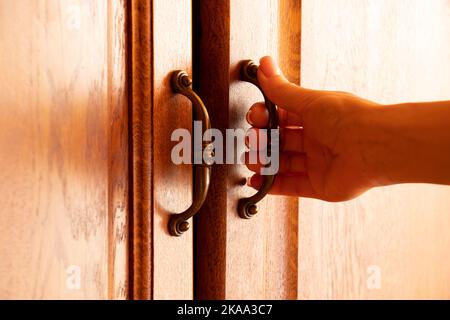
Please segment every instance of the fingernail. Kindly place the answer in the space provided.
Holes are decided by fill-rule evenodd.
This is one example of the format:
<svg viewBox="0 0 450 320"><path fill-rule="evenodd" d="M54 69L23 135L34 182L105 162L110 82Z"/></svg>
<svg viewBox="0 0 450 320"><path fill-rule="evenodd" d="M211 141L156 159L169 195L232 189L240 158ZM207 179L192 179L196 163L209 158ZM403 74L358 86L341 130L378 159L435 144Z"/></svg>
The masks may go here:
<svg viewBox="0 0 450 320"><path fill-rule="evenodd" d="M260 62L260 66L259 68L266 77L271 77L280 74L279 68L278 67L275 62L273 58L269 56L265 57L263 57Z"/></svg>

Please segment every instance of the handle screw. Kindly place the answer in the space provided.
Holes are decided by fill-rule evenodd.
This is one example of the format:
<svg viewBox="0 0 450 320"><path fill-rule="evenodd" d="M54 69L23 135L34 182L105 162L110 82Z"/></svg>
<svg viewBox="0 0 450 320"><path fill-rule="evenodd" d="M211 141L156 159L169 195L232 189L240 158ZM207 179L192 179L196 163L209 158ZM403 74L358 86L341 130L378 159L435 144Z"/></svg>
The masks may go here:
<svg viewBox="0 0 450 320"><path fill-rule="evenodd" d="M186 221L182 221L179 225L178 229L183 233L187 231L187 229L188 231L190 226L189 223Z"/></svg>
<svg viewBox="0 0 450 320"><path fill-rule="evenodd" d="M182 82L183 86L187 87L191 85L192 83L192 79L191 81L190 77L185 75L185 77L184 75L181 79L181 84Z"/></svg>
<svg viewBox="0 0 450 320"><path fill-rule="evenodd" d="M253 204L248 207L247 211L250 216L254 216L255 215L258 213L258 208L256 204Z"/></svg>
<svg viewBox="0 0 450 320"><path fill-rule="evenodd" d="M248 71L249 75L256 78L257 76L258 65L257 65L253 63L251 63L248 67Z"/></svg>

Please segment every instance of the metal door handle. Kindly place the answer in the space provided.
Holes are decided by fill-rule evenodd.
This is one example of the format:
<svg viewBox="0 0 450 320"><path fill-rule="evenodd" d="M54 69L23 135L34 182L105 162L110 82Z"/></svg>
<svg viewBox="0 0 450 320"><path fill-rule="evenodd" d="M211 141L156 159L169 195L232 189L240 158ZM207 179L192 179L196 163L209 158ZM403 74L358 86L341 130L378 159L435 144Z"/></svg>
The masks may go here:
<svg viewBox="0 0 450 320"><path fill-rule="evenodd" d="M205 162L203 155L205 154L207 159L213 157L213 145L211 141L203 141L201 150L192 150L195 152L201 152L202 164L194 164L193 185L193 201L190 207L180 214L171 214L169 221L169 231L172 236L179 236L190 228L187 220L194 216L199 210L203 204L206 198L210 183L211 165L210 163ZM208 112L204 104L198 95L191 88L192 81L185 71L177 70L172 73L171 81L171 85L174 92L179 93L187 97L192 103L194 111L194 119L198 121L202 121L202 138L205 131L211 128Z"/></svg>
<svg viewBox="0 0 450 320"><path fill-rule="evenodd" d="M260 89L264 97L266 107L269 115L267 128L268 154L271 150L270 142L271 140L271 129L278 129L279 125L277 109L277 106L268 99L261 89L257 77L258 64L250 60L242 62L241 73L241 80L249 82L253 84ZM248 219L255 215L258 211L257 203L265 197L273 184L276 175L265 175L263 178L263 182L257 193L250 197L240 199L238 203L238 213L241 218Z"/></svg>

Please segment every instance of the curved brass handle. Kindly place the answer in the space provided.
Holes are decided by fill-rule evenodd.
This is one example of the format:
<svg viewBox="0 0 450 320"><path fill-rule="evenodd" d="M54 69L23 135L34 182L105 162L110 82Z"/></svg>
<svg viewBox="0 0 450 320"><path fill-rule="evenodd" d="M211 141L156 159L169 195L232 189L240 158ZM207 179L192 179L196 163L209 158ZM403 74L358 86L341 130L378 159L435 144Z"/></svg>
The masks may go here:
<svg viewBox="0 0 450 320"><path fill-rule="evenodd" d="M202 160L202 164L194 164L194 168L193 183L194 187L193 194L193 201L190 207L180 214L171 214L169 221L169 231L172 236L179 236L190 228L188 220L196 214L204 203L208 190L210 182L211 164L204 160L203 154L209 160L213 155L213 146L211 141L203 141L201 149L197 150L193 150ZM179 93L187 97L192 103L194 111L194 119L202 122L202 138L205 131L211 128L208 112L205 106L200 98L191 88L192 81L185 71L177 70L172 73L171 81L171 85L174 92Z"/></svg>
<svg viewBox="0 0 450 320"><path fill-rule="evenodd" d="M250 60L242 62L241 73L241 80L249 82L253 84L259 88L263 94L265 102L265 105L268 111L269 117L267 128L268 130L267 134L268 142L268 153L272 152L270 144L271 138L271 129L277 129L279 125L277 109L277 106L271 102L261 90L257 77L257 73L258 65L254 62ZM262 185L256 194L248 198L243 198L238 201L238 213L241 218L248 219L255 215L258 211L257 203L265 197L273 184L275 177L274 175L265 175Z"/></svg>

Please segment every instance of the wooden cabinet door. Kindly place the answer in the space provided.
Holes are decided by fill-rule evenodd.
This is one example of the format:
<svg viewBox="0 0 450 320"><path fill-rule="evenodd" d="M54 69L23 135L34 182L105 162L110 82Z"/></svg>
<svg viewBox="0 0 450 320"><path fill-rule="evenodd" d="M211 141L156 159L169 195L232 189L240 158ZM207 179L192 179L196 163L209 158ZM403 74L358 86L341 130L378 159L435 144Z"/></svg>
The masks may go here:
<svg viewBox="0 0 450 320"><path fill-rule="evenodd" d="M175 165L171 160L171 135L174 130L180 128L192 129L192 106L188 99L172 91L170 84L170 76L174 70L184 70L192 76L192 20L191 1L165 0L140 0L131 2L131 58L132 144L132 165L133 169L132 188L133 209L132 220L132 253L133 269L131 277L133 284L132 297L136 299L193 299L193 228L179 237L171 236L168 231L169 215L184 211L192 203L192 165Z"/></svg>
<svg viewBox="0 0 450 320"><path fill-rule="evenodd" d="M128 104L126 85L125 1L0 1L0 156L0 299L123 298L128 297L127 247L128 191Z"/></svg>
<svg viewBox="0 0 450 320"><path fill-rule="evenodd" d="M178 128L192 129L192 104L183 96L174 94L170 86L171 71L182 69L194 76L194 87L207 106L214 129L246 128L245 113L252 104L263 99L257 88L239 79L241 61L269 54L276 58L286 76L293 82L312 88L350 91L381 102L446 99L450 80L449 1L273 0L224 0L218 1L140 0L132 1L82 0L0 0L0 202L0 298L51 299L262 299L359 298L449 298L449 255L450 200L448 187L405 185L371 191L359 198L339 205L297 198L267 196L260 204L258 215L245 221L237 215L237 201L256 192L245 186L245 178L251 174L243 165L214 165L207 200L194 220L194 228L176 238L168 233L169 215L185 210L192 202L192 165L175 165L171 159L171 133Z"/></svg>
<svg viewBox="0 0 450 320"><path fill-rule="evenodd" d="M239 219L237 211L237 199L253 193L241 183L250 173L242 166L221 165L213 167L212 184L206 204L197 218L196 251L196 298L252 299L267 298L285 299L450 298L449 254L450 191L447 186L403 185L373 190L355 200L337 204L313 200L269 196L263 202L259 214L250 220ZM449 1L272 0L250 1L227 0L223 1L198 1L196 9L198 27L194 55L196 59L197 88L210 109L213 126L221 129L246 127L245 114L252 103L263 100L256 88L239 80L239 64L242 60L255 59L270 54L278 60L282 70L291 81L316 89L345 90L383 103L448 99L450 80Z"/></svg>
<svg viewBox="0 0 450 320"><path fill-rule="evenodd" d="M372 190L359 198L345 203L333 204L301 198L299 210L299 298L355 299L399 299L450 298L450 258L448 252L450 245L450 188L446 186L418 185L399 185ZM321 89L350 91L361 96L383 103L397 103L407 101L449 100L450 89L450 5L448 1L433 0L427 1L414 0L410 1L302 0L302 64L301 81L303 86Z"/></svg>
<svg viewBox="0 0 450 320"><path fill-rule="evenodd" d="M186 98L173 94L169 84L170 73L179 68L191 73L192 23L190 1L166 0L113 1L83 0L42 0L8 1L0 1L0 149L0 298L50 299L165 299L170 298L189 299L193 297L193 242L192 230L179 237L171 237L167 230L168 214L183 211L191 202L192 187L191 166L174 166L170 160L170 137L173 130L182 127L190 129L192 124L192 109Z"/></svg>
<svg viewBox="0 0 450 320"><path fill-rule="evenodd" d="M251 174L244 165L214 165L210 190L205 204L198 216L196 228L196 297L203 299L297 299L298 243L297 223L298 215L298 200L294 198L268 196L258 204L259 214L248 220L240 218L237 211L237 203L240 198L252 195L256 192L245 186L245 178ZM196 9L197 37L194 53L197 63L195 70L198 91L210 110L212 125L224 132L229 128L249 128L244 119L246 112L252 104L263 99L257 88L240 80L240 67L243 60L252 59L257 60L264 55L271 54L280 61L283 70L291 80L298 83L300 75L300 2L295 0L280 1L276 0L250 1L228 0L224 1L198 1ZM244 150L236 150L238 154Z"/></svg>

